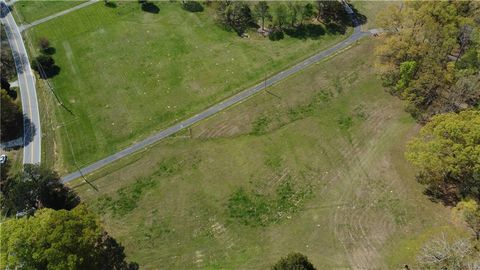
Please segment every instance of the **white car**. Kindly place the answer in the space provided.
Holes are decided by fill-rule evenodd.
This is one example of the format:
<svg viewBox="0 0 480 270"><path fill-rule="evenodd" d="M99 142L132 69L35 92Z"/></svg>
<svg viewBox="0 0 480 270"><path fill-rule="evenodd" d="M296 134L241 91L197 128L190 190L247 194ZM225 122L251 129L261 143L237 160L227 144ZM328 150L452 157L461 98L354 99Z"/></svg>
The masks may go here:
<svg viewBox="0 0 480 270"><path fill-rule="evenodd" d="M7 156L4 154L0 156L0 164L2 164L6 163L7 159Z"/></svg>

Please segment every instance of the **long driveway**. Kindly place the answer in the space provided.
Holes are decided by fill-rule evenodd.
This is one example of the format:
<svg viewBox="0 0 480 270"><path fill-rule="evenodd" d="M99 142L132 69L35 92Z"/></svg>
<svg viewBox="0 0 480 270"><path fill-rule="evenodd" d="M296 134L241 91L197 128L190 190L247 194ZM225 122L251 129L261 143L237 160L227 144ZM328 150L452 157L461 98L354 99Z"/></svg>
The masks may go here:
<svg viewBox="0 0 480 270"><path fill-rule="evenodd" d="M233 105L243 101L270 86L277 83L291 75L296 73L306 68L311 65L331 56L352 44L363 37L370 35L370 32L362 32L359 25L354 30L353 34L348 38L330 48L320 52L288 69L281 72L256 85L241 92L217 104L194 116L157 133L114 154L87 166L61 178L64 183L68 182L99 169L113 162L153 144L181 130L191 126Z"/></svg>
<svg viewBox="0 0 480 270"><path fill-rule="evenodd" d="M62 11L52 15L46 17L24 25L20 26L20 31L22 31L35 26L51 20L77 10L88 6L98 2L98 0L90 0L90 1L82 3L78 5L68 9Z"/></svg>
<svg viewBox="0 0 480 270"><path fill-rule="evenodd" d="M18 82L22 104L22 108L24 116L24 133L23 164L31 163L35 164L41 162L41 129L39 111L36 92L35 82L35 78L31 69L29 60L20 31L4 0L0 1L1 11L0 21L4 25L7 36L12 52L17 72Z"/></svg>

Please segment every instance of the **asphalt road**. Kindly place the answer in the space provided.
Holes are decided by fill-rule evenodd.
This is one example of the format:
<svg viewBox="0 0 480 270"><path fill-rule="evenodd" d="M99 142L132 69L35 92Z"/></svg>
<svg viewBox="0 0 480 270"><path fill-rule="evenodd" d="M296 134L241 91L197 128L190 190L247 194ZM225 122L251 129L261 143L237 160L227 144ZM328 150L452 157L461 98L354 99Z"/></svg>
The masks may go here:
<svg viewBox="0 0 480 270"><path fill-rule="evenodd" d="M239 93L217 104L194 116L157 133L114 154L87 166L66 176L62 177L62 181L65 183L88 174L128 155L145 148L175 133L209 117L233 105L243 101L270 86L277 83L291 75L296 73L306 68L311 65L331 56L352 44L363 37L370 35L370 32L362 32L358 25L351 36L345 40L325 50L320 52L290 68L279 73L258 84Z"/></svg>
<svg viewBox="0 0 480 270"><path fill-rule="evenodd" d="M78 5L73 7L57 13L38 20L28 24L20 26L20 31L22 31L32 27L51 20L69 13L71 12L85 7L98 2L98 0L90 0L90 1L82 3Z"/></svg>
<svg viewBox="0 0 480 270"><path fill-rule="evenodd" d="M41 129L39 111L36 92L35 82L35 78L31 69L29 60L20 31L11 13L6 5L5 1L0 1L1 11L0 21L4 25L7 36L13 55L17 72L18 82L22 104L22 108L24 115L24 133L23 164L31 163L35 164L41 162Z"/></svg>

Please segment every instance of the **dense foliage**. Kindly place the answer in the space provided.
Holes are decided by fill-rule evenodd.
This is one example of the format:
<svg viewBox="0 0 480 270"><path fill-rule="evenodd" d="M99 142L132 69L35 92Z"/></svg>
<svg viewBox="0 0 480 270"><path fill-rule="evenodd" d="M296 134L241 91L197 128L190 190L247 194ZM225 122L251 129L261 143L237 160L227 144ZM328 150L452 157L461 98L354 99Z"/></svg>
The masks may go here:
<svg viewBox="0 0 480 270"><path fill-rule="evenodd" d="M261 1L251 5L247 2L237 1L222 1L218 3L217 14L217 20L228 29L234 30L240 35L246 31L249 27L257 27L257 23L259 23L261 31L276 35L270 40L277 40L282 38L284 31L291 36L303 38L317 36L326 32L322 25L325 25L330 32L345 32L346 26L351 25L351 19L346 12L343 4L337 1L316 1L314 6L311 2L279 2L272 4L266 1ZM304 23L309 21L312 27L305 27ZM315 16L317 23L311 21ZM269 21L268 27L266 28L266 21Z"/></svg>
<svg viewBox="0 0 480 270"><path fill-rule="evenodd" d="M122 247L101 228L94 215L88 211L85 206L81 205L70 211L46 209L40 210L32 217L8 220L2 224L0 265L2 269L86 269L139 269L135 263L128 264L125 260L125 255Z"/></svg>
<svg viewBox="0 0 480 270"><path fill-rule="evenodd" d="M226 28L234 30L237 34L241 35L253 23L253 19L251 11L249 6L247 3L238 1L223 1L219 3L217 10L217 18L221 24L225 26Z"/></svg>
<svg viewBox="0 0 480 270"><path fill-rule="evenodd" d="M2 141L7 141L15 139L22 135L23 119L23 115L21 109L18 104L15 103L5 90L0 90L0 116L1 122L0 137Z"/></svg>
<svg viewBox="0 0 480 270"><path fill-rule="evenodd" d="M4 179L2 177L1 204L3 214L8 216L23 212L27 213L41 208L64 209L70 210L74 208L80 201L79 197L70 189L63 185L58 174L50 169L38 165L26 164L22 173L18 175Z"/></svg>
<svg viewBox="0 0 480 270"><path fill-rule="evenodd" d="M409 144L407 149L406 156L410 161L420 169L419 181L427 186L429 193L435 197L450 203L454 203L462 198L473 197L480 201L480 112L475 110L470 110L457 113L447 113L434 116L421 130L419 136L413 139Z"/></svg>
<svg viewBox="0 0 480 270"><path fill-rule="evenodd" d="M300 253L293 253L289 254L285 257L281 258L280 261L275 264L272 268L272 270L313 270L317 269L313 266L313 264L309 262L308 258L304 255Z"/></svg>
<svg viewBox="0 0 480 270"><path fill-rule="evenodd" d="M378 58L378 67L384 82L391 92L399 96L407 101L407 109L413 116L422 121L426 120L434 114L452 111L457 111L477 105L480 100L480 77L478 73L480 69L480 4L475 1L452 1L426 2L407 2L401 5L393 5L383 14L378 19L382 27L386 29L386 36L376 50Z"/></svg>

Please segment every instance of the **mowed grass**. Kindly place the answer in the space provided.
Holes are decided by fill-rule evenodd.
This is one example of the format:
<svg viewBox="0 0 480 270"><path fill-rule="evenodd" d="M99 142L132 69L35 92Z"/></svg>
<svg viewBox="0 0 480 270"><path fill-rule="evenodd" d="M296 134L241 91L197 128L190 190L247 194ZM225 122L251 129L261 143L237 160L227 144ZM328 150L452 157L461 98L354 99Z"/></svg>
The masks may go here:
<svg viewBox="0 0 480 270"><path fill-rule="evenodd" d="M373 74L373 61L370 55L375 40L365 40L361 44L276 85L250 99L203 122L191 129L121 161L89 177L99 192L79 181L71 184L93 211L99 213L108 231L125 246L129 259L138 262L143 269L267 269L282 256L290 252L300 252L308 256L318 269L401 269L404 264L413 265L416 253L427 240L445 231L455 233L462 230L453 225L447 209L428 200L413 177L415 173L405 160L403 154L405 143L419 128L404 110L401 102L383 91L380 80Z"/></svg>
<svg viewBox="0 0 480 270"><path fill-rule="evenodd" d="M56 51L53 56L61 72L51 80L55 91L71 113L61 107L56 110L60 120L57 131L62 139L58 170L64 173L75 169L74 162L80 167L98 160L174 123L191 116L249 86L261 81L264 77L280 71L310 55L344 39L348 34L343 35L326 33L314 39L299 39L288 37L275 43L252 32L249 38L240 38L235 33L226 31L215 23L213 10L209 8L200 13L190 13L181 9L180 3L155 2L161 11L157 14L142 11L138 2L118 2L116 8L105 7L101 2L37 26L26 33L34 45L40 37L47 37Z"/></svg>
<svg viewBox="0 0 480 270"><path fill-rule="evenodd" d="M65 0L61 1L51 0L39 0L35 1L27 0L22 0L17 2L13 6L13 13L17 20L17 24L30 23L34 21L54 14L73 7L86 1L79 1Z"/></svg>

